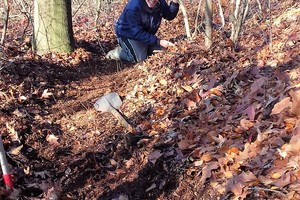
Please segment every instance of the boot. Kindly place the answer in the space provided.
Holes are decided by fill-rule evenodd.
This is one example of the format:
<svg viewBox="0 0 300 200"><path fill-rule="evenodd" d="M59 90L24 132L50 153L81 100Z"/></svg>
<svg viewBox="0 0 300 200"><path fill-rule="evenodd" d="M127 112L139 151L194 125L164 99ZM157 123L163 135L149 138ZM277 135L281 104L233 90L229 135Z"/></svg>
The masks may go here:
<svg viewBox="0 0 300 200"><path fill-rule="evenodd" d="M120 55L122 48L119 46L117 46L117 47L107 53L105 57L108 59L117 60L122 60L120 59Z"/></svg>

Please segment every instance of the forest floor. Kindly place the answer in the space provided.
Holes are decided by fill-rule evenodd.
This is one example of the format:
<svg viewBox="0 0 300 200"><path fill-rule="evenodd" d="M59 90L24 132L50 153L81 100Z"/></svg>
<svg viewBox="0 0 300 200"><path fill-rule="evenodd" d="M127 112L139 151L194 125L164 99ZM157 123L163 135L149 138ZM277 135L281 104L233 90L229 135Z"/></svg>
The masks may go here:
<svg viewBox="0 0 300 200"><path fill-rule="evenodd" d="M73 26L77 48L72 54L49 54L42 56L35 55L30 48L31 29L25 29L28 22L26 17L19 13L18 7L13 7L5 45L1 47L0 84L0 130L14 182L14 192L7 191L1 178L1 199L60 199L67 200L90 199L141 200L168 199L172 200L227 199L300 199L300 89L300 48L300 5L297 0L271 1L271 12L262 4L263 12L259 12L256 4L252 3L241 36L239 47L234 50L229 39L230 29L228 22L224 28L220 28L220 18L216 11L214 25L213 45L211 49L204 49L204 34L201 28L199 33L191 39L186 39L182 12L171 22L163 21L158 36L174 42L176 47L149 57L144 63L134 64L107 60L104 55L116 45L113 25L125 3L113 3L101 11L100 22L95 26L94 15L90 10L89 3L73 4ZM111 92L118 92L123 102L120 109L137 132L134 136L124 128L111 113L96 111L94 104L98 98ZM190 25L194 27L198 3L187 3ZM229 12L229 7L223 6L225 17Z"/></svg>

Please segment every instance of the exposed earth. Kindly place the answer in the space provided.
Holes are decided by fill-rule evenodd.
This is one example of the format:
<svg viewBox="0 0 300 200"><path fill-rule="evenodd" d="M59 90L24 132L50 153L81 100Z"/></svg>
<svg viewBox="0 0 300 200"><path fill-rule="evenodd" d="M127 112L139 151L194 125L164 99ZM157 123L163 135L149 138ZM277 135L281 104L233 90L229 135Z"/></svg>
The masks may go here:
<svg viewBox="0 0 300 200"><path fill-rule="evenodd" d="M20 12L19 5L12 3L7 37L0 53L0 129L13 177L15 190L11 192L6 190L2 180L0 184L1 199L51 199L76 200L80 199L127 200L167 199L171 200L228 199L300 199L300 165L299 120L300 112L299 73L300 9L298 1L287 0L283 2L271 1L272 13L267 12L267 5L262 5L263 12L259 12L256 2L251 2L249 15L242 32L239 47L234 49L230 39L230 26L227 20L225 28L220 28L220 19L217 9L214 15L214 42L211 49L205 49L203 28L191 39L186 38L182 12L171 22L163 21L158 36L176 43L176 47L153 55L144 62L137 64L107 60L104 55L117 44L113 29L113 24L125 4L119 3L103 4L99 21L95 22L95 3L73 2L73 26L76 42L76 51L70 54L50 54L39 56L31 52L30 43L32 32L25 15ZM111 92L117 92L124 103L120 109L137 133L130 134L111 113L97 112L93 105L98 98ZM199 2L186 2L192 32ZM226 20L230 12L229 5L223 4ZM197 23L202 23L203 10Z"/></svg>

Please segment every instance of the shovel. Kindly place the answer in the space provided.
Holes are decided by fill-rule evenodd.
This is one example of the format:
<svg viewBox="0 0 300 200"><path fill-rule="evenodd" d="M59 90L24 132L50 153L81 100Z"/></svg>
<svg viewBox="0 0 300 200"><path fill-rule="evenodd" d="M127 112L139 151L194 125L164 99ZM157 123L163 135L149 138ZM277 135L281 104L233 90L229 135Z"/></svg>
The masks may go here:
<svg viewBox="0 0 300 200"><path fill-rule="evenodd" d="M13 183L11 175L9 172L8 162L7 162L5 149L4 148L2 140L2 136L0 134L0 154L1 170L2 168L4 182L7 188L9 189L13 189Z"/></svg>
<svg viewBox="0 0 300 200"><path fill-rule="evenodd" d="M97 111L106 112L110 112L130 133L135 133L135 131L133 127L127 122L123 116L123 115L119 110L122 104L122 102L118 94L114 92L105 95L101 97L95 102L94 106Z"/></svg>

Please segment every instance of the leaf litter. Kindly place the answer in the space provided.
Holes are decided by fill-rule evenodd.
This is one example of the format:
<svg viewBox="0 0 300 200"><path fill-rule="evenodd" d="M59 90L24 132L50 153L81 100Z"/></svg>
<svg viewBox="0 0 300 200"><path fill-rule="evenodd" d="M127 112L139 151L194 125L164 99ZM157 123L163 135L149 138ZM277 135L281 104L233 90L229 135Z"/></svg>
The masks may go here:
<svg viewBox="0 0 300 200"><path fill-rule="evenodd" d="M203 34L198 34L192 41L178 40L175 48L168 51L181 52L177 54L155 54L142 63L134 65L125 62L120 70L115 63L104 58L106 52L113 48L116 43L111 27L113 23L109 17L103 17L105 25L95 31L86 31L81 27L93 22L86 19L78 17L74 24L75 34L79 47L70 55L58 55L54 54L39 56L30 53L29 49L25 52L20 51L18 47L27 48L17 40L8 40L6 52L10 61L1 69L0 114L0 125L5 147L10 153L10 162L14 176L15 192L9 195L2 184L1 194L5 196L17 196L21 199L37 198L42 199L176 199L260 199L264 198L289 199L300 199L299 176L299 152L300 148L299 131L299 94L299 48L296 44L299 40L299 26L292 25L300 20L299 10L293 1L284 1L281 8L274 8L273 19L273 39L270 45L257 44L263 41L260 35L268 32L268 21L257 22L258 18L253 17L246 22L245 29L240 42L241 50L235 53L226 38L222 38L222 31L216 31L215 45L211 50L203 48ZM108 115L94 111L92 105L99 96L113 91L118 92L123 100L122 111L141 134L140 138L129 137L115 119ZM163 38L170 39L184 33L180 12L178 17L170 23L164 21L158 34ZM116 17L121 8L116 6L112 14ZM193 4L187 3L188 9L194 14ZM171 27L178 29L170 34ZM13 25L17 26L19 22L15 21Z"/></svg>

